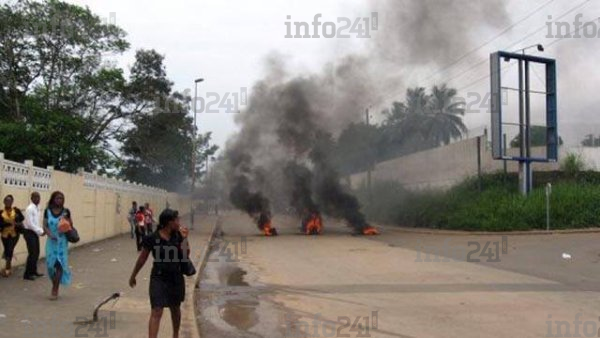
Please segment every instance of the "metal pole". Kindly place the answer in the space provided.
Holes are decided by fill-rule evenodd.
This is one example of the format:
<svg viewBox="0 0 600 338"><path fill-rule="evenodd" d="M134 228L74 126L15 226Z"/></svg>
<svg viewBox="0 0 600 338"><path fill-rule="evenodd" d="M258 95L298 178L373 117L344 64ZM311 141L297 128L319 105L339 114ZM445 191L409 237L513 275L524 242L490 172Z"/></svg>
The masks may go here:
<svg viewBox="0 0 600 338"><path fill-rule="evenodd" d="M478 178L478 189L480 193L482 190L482 169L481 150L481 141L482 137L478 135L477 140L477 158Z"/></svg>
<svg viewBox="0 0 600 338"><path fill-rule="evenodd" d="M528 160L531 158L531 115L530 81L530 66L529 61L525 61L525 127L525 152L527 160L526 163L526 192L528 196L532 189L532 172L531 161Z"/></svg>
<svg viewBox="0 0 600 338"><path fill-rule="evenodd" d="M507 157L507 135L505 134L503 134L503 156ZM507 160L503 160L503 166L504 174L507 175L508 171L507 164Z"/></svg>
<svg viewBox="0 0 600 338"><path fill-rule="evenodd" d="M546 230L549 231L550 229L550 197L552 188L551 183L547 183L546 190Z"/></svg>
<svg viewBox="0 0 600 338"><path fill-rule="evenodd" d="M370 158L369 159L367 175L367 181L368 199L370 205L372 202L372 168L373 164ZM365 118L367 127L368 126L370 125L369 111L368 107L365 112Z"/></svg>
<svg viewBox="0 0 600 338"><path fill-rule="evenodd" d="M194 229L194 197L196 174L196 140L197 134L196 136L197 120L196 112L197 106L197 82L195 82L195 90L193 108L193 120L194 125L193 132L192 157L192 162L191 166L192 174L191 172L192 180L190 190L190 229Z"/></svg>
<svg viewBox="0 0 600 338"><path fill-rule="evenodd" d="M202 79L195 79L195 90L193 108L193 122L194 120L192 151L192 164L191 168L192 172L191 175L192 180L190 190L190 229L194 229L194 197L196 177L196 163L197 141L197 94L198 84L204 80Z"/></svg>
<svg viewBox="0 0 600 338"><path fill-rule="evenodd" d="M525 158L525 147L525 113L524 102L525 98L524 96L523 61L519 59L519 118L520 154L520 158ZM526 161L520 159L519 164L519 181L520 191L523 195L527 195L527 190L526 186L527 182L527 168Z"/></svg>

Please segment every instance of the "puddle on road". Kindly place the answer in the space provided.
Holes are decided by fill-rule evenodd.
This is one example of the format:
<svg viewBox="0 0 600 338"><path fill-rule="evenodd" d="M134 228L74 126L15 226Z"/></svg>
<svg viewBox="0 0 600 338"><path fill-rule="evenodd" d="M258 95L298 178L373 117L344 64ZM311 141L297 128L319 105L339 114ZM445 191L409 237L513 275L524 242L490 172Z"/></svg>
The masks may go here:
<svg viewBox="0 0 600 338"><path fill-rule="evenodd" d="M227 300L224 305L219 307L219 314L224 321L230 325L240 330L247 331L249 330L258 324L259 320L256 309L259 304L259 301L243 300Z"/></svg>
<svg viewBox="0 0 600 338"><path fill-rule="evenodd" d="M258 300L240 299L228 299L224 304L219 306L219 315L226 323L240 330L247 331L257 325L259 321L259 318L256 310L259 305ZM234 269L228 271L220 270L220 273L226 274L226 276L220 276L220 280L226 280L227 287L228 286L246 287L250 285L244 281L244 276L248 273L239 267L235 267Z"/></svg>
<svg viewBox="0 0 600 338"><path fill-rule="evenodd" d="M211 247L206 266L202 273L201 281L197 290L196 308L199 328L201 336L208 337L233 338L259 338L263 337L276 338L284 337L281 327L281 307L269 300L265 286L255 282L257 273L251 262L242 263L238 260L233 260L218 249L227 240L217 237Z"/></svg>
<svg viewBox="0 0 600 338"><path fill-rule="evenodd" d="M227 282L227 286L249 286L249 284L248 283L244 281L244 276L248 273L242 269L236 266L233 270L228 272L226 278Z"/></svg>

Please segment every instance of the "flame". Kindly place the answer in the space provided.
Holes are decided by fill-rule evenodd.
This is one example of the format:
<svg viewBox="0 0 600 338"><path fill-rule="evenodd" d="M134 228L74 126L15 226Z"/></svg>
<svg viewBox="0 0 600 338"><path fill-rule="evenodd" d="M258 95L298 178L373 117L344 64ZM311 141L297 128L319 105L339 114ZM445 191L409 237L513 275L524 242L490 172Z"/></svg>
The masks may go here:
<svg viewBox="0 0 600 338"><path fill-rule="evenodd" d="M272 226L272 222L270 218L266 215L265 216L264 214L259 217L258 222L258 226L265 236L275 236L278 234L276 229Z"/></svg>
<svg viewBox="0 0 600 338"><path fill-rule="evenodd" d="M308 235L314 235L312 234L320 235L323 229L323 225L321 216L317 213L313 213L310 218L307 222L305 228L305 234Z"/></svg>
<svg viewBox="0 0 600 338"><path fill-rule="evenodd" d="M265 236L272 236L274 235L274 231L273 230L271 221L266 222L268 223L263 224L263 225L262 229Z"/></svg>
<svg viewBox="0 0 600 338"><path fill-rule="evenodd" d="M375 228L371 226L366 226L368 227L363 228L362 233L363 235L368 236L379 235L379 231Z"/></svg>

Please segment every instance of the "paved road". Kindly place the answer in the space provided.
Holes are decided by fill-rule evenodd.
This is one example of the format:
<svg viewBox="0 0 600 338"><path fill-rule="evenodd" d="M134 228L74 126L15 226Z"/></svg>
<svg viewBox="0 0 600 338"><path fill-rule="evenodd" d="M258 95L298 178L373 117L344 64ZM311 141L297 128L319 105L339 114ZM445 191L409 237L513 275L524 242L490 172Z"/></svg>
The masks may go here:
<svg viewBox="0 0 600 338"><path fill-rule="evenodd" d="M9 279L0 279L0 337L14 338L19 337L35 338L98 337L147 337L147 325L150 308L148 294L148 281L151 265L151 258L138 276L136 289L130 289L127 283L137 255L134 241L127 236L121 236L72 250L70 255L73 277L73 286L61 290L61 295L58 301L48 301L51 285L47 276L32 282L22 280L22 267ZM214 217L199 216L200 223L190 235L191 247L196 258L206 244L209 233L215 221ZM90 325L76 325L75 322L81 319L91 319L93 307L100 301L114 292L123 292L122 298L111 307L112 303L107 304L100 312L100 324ZM160 329L160 337L170 337L172 332L168 310ZM187 289L186 301L191 301L193 290ZM45 272L45 264L40 261L40 271ZM187 321L182 324L189 326L196 323ZM111 317L111 310L115 314Z"/></svg>
<svg viewBox="0 0 600 338"><path fill-rule="evenodd" d="M201 335L205 337L434 337L552 337L566 334L567 324L573 336L577 329L581 336L597 336L600 312L599 274L600 234L507 237L507 254L502 254L502 236L453 236L448 240L450 250L444 248L444 236L410 234L384 229L382 236L370 238L351 236L348 230L335 221L325 219L326 233L319 237L307 237L296 234L298 226L297 220L281 216L274 218L281 236L273 238L260 237L250 219L243 215L223 217L220 247L214 249L202 280L198 305ZM427 263L426 251L458 259L446 262L431 255ZM572 260L563 260L562 252L572 254ZM469 250L474 252L466 261ZM500 254L495 256L497 244ZM566 321L558 326L555 321Z"/></svg>

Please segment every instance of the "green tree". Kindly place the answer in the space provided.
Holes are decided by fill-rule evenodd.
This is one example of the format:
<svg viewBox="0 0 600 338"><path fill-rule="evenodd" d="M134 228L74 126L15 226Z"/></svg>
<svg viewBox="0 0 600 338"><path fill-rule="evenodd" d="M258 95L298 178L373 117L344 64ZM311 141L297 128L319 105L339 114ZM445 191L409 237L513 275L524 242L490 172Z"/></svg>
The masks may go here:
<svg viewBox="0 0 600 338"><path fill-rule="evenodd" d="M82 167L88 170L93 170L99 168L114 168L119 167L114 157L108 155L99 145L88 142L86 136L91 132L89 124L80 116L73 116L62 111L56 110L45 111L35 99L30 97L25 99L22 106L27 113L28 117L26 121L12 120L0 123L0 148L9 159L21 162L28 159L33 160L36 165L44 167L50 165L57 169L69 172L75 172L78 168ZM100 169L101 174L107 172Z"/></svg>
<svg viewBox="0 0 600 338"><path fill-rule="evenodd" d="M82 105L90 106L88 94L91 89L98 91L97 87L80 86L88 77L94 77L101 67L101 54L120 53L126 50L129 45L125 39L125 32L117 26L105 23L88 9L55 0L41 2L26 0L18 0L0 6L0 80L4 94L0 96L3 113L16 120L24 118L22 100L33 91L43 98L42 103L45 110L62 108L73 113L73 109Z"/></svg>
<svg viewBox="0 0 600 338"><path fill-rule="evenodd" d="M583 147L600 147L600 137L596 137L592 134L587 134L589 135L586 135L584 140L580 142Z"/></svg>
<svg viewBox="0 0 600 338"><path fill-rule="evenodd" d="M162 187L169 190L174 190L178 188L180 183L188 177L190 172L193 144L191 120L184 114L170 114L161 113L154 115L142 115L134 118L134 127L123 134L121 138L123 145L121 149L124 156L125 165L123 176L130 180L154 186Z"/></svg>
<svg viewBox="0 0 600 338"><path fill-rule="evenodd" d="M89 170L114 167L117 162L115 158L109 158L111 135L110 124L101 123L119 109L126 81L121 70L103 64L101 55L107 53L120 53L128 48L128 43L124 40L125 32L116 26L104 23L88 9L55 0L43 2L18 0L0 5L0 97L0 121L4 130L13 130L0 136L0 146L9 158L19 160L32 158L37 165L54 165L57 169L71 171L83 166Z"/></svg>
<svg viewBox="0 0 600 338"><path fill-rule="evenodd" d="M465 106L464 102L457 102L455 99L457 93L456 89L448 88L445 84L440 87L434 86L431 91L431 95L427 103L426 115L421 124L421 131L425 139L431 142L431 145L435 147L449 144L452 140L462 138L463 134L468 131L462 120L465 112Z"/></svg>
<svg viewBox="0 0 600 338"><path fill-rule="evenodd" d="M174 91L169 97L163 98L164 104L155 104L149 113L140 114L133 117L134 127L120 134L119 139L122 143L121 151L124 157L125 168L122 173L124 177L130 180L164 188L171 191L184 189L185 183L189 181L192 171L192 159L195 159L194 168L198 179L207 172L205 165L207 158L215 154L218 149L215 145L210 146L211 133L197 135L194 141L195 128L193 124L193 118L188 115L190 97ZM193 154L195 148L195 157Z"/></svg>
<svg viewBox="0 0 600 338"><path fill-rule="evenodd" d="M532 126L530 129L531 140L530 141L532 147L539 147L546 146L547 142L547 128L544 126ZM521 139L520 134L512 139L510 143L510 148L520 148ZM559 136L559 145L563 145L563 139Z"/></svg>
<svg viewBox="0 0 600 338"><path fill-rule="evenodd" d="M411 88L407 90L405 103L394 102L391 108L382 112L385 117L382 127L382 151L384 158L392 157L445 145L456 139L460 139L467 130L462 120L465 111L463 102L456 101L457 91L444 85L433 87L429 95L423 87Z"/></svg>

